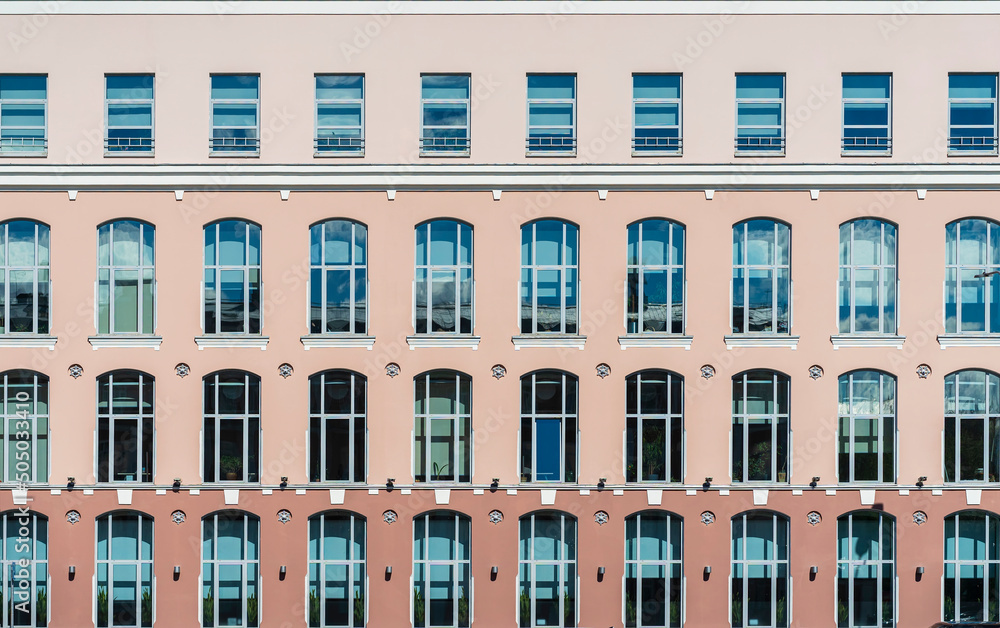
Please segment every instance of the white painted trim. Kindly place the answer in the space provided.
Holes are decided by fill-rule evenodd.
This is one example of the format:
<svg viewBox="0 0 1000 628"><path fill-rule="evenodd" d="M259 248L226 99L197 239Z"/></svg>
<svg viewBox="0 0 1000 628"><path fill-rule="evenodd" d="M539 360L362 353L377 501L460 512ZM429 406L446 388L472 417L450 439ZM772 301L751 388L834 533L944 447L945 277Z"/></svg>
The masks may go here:
<svg viewBox="0 0 1000 628"><path fill-rule="evenodd" d="M728 335L723 337L728 351L734 348L771 347L788 348L795 350L799 340L799 336L791 336L783 334L765 335Z"/></svg>
<svg viewBox="0 0 1000 628"><path fill-rule="evenodd" d="M163 340L161 336L145 335L135 335L131 336L119 335L99 335L88 337L88 341L95 351L102 348L151 348L158 351Z"/></svg>
<svg viewBox="0 0 1000 628"><path fill-rule="evenodd" d="M528 191L554 189L592 192L597 187L613 191L644 190L683 190L704 192L710 200L715 190L893 190L898 191L1000 189L1000 163L886 164L860 166L855 163L812 164L510 164L488 165L422 164L310 164L288 165L239 164L164 165L134 164L47 165L16 163L0 165L0 191L65 191L66 187L87 191L168 191L176 195L177 190L244 191L324 191L329 190L380 191L392 201L397 190L481 190ZM394 189L386 190L386 179L399 183Z"/></svg>
<svg viewBox="0 0 1000 628"><path fill-rule="evenodd" d="M637 334L623 335L618 337L618 342L622 350L630 348L670 348L675 347L690 350L693 339L693 336L688 336L676 334L647 334Z"/></svg>
<svg viewBox="0 0 1000 628"><path fill-rule="evenodd" d="M752 0L740 2L721 0L635 0L567 2L563 0L480 0L457 3L445 0L428 0L421 2L394 0L345 0L337 2L319 2L304 0L247 0L239 2L214 2L190 0L109 1L105 0L78 0L73 2L19 1L0 2L0 14L17 15L39 14L52 15L206 15L210 16L243 15L560 15L735 15L936 15L942 14L989 15L1000 13L1000 3L993 0L966 0L962 2L914 2L903 5L898 1L878 0L815 0L808 2L791 2L787 0Z"/></svg>
<svg viewBox="0 0 1000 628"><path fill-rule="evenodd" d="M56 336L12 336L0 335L0 348L46 348L51 351L55 349L57 338Z"/></svg>
<svg viewBox="0 0 1000 628"><path fill-rule="evenodd" d="M516 351L522 348L575 348L580 350L584 349L587 337L575 335L563 335L559 334L547 335L537 334L539 335L513 335L511 339Z"/></svg>
<svg viewBox="0 0 1000 628"><path fill-rule="evenodd" d="M937 340L942 350L952 347L995 347L1000 346L1000 335L990 334L973 334L963 333L961 334L942 334L937 336Z"/></svg>
<svg viewBox="0 0 1000 628"><path fill-rule="evenodd" d="M236 335L232 336L220 335L211 335L207 336L196 336L194 339L200 351L206 348L258 348L262 351L266 350L269 339L267 336L244 336Z"/></svg>
<svg viewBox="0 0 1000 628"><path fill-rule="evenodd" d="M849 334L841 334L839 335L831 335L830 339L835 350L845 347L887 347L891 348L902 349L905 341L905 336L891 335L871 335Z"/></svg>
<svg viewBox="0 0 1000 628"><path fill-rule="evenodd" d="M371 351L375 341L375 336L349 335L330 335L313 334L300 337L300 341L306 350L314 348L364 348Z"/></svg>
<svg viewBox="0 0 1000 628"><path fill-rule="evenodd" d="M427 335L421 335L407 336L406 341L411 351L417 348L471 348L476 351L481 339L479 336L458 335L439 335L429 334Z"/></svg>

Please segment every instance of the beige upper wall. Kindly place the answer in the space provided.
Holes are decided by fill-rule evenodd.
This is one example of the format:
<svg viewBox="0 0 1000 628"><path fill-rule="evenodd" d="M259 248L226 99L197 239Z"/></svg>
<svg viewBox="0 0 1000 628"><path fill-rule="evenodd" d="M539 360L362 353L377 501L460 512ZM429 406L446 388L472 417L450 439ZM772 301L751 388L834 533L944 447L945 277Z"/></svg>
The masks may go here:
<svg viewBox="0 0 1000 628"><path fill-rule="evenodd" d="M336 159L334 163L432 163L443 160L417 157L421 72L469 72L473 81L472 155L446 161L450 163L637 163L756 163L961 162L947 156L947 74L953 71L997 72L1000 68L1000 15L910 15L903 3L888 3L887 15L582 15L571 12L582 2L550 15L236 15L242 4L201 2L221 7L207 15L128 15L0 14L0 73L46 73L49 77L49 150L46 158L3 157L0 164L49 163L208 163L210 73L260 73L262 145L260 157L231 161L279 164L332 163L312 155L315 115L313 73L361 72L366 75L366 156L362 159ZM577 73L579 157L554 159L524 158L526 72ZM684 76L684 157L678 158L631 157L631 74L635 72L682 72ZM735 72L785 72L788 154L782 158L733 158ZM156 74L156 156L151 159L103 157L104 73L151 72ZM891 72L893 76L893 157L840 157L842 72ZM93 3L37 3L62 11ZM910 3L923 12L930 3ZM729 3L735 10L748 3Z"/></svg>

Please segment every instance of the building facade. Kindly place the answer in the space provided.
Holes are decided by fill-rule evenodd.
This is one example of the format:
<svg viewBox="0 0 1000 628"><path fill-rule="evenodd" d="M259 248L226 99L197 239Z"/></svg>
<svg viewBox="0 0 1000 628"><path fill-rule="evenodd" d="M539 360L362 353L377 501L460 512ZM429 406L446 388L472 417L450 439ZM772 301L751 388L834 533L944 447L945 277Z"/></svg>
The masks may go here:
<svg viewBox="0 0 1000 628"><path fill-rule="evenodd" d="M716 627L929 626L940 620L1000 620L1000 174L997 125L1000 3L851 2L80 2L3 2L0 14L0 377L4 402L1 484L3 626L113 626Z"/></svg>

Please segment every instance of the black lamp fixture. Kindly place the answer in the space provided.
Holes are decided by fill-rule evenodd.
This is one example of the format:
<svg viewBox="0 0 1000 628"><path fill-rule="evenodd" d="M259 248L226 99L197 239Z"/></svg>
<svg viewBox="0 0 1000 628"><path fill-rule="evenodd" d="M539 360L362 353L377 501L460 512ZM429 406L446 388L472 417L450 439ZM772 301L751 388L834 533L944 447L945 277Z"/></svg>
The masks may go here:
<svg viewBox="0 0 1000 628"><path fill-rule="evenodd" d="M495 493L498 489L499 485L499 478L492 478L492 481L490 485L490 491Z"/></svg>
<svg viewBox="0 0 1000 628"><path fill-rule="evenodd" d="M67 487L71 489L75 486L75 477L73 476L68 476L67 479Z"/></svg>
<svg viewBox="0 0 1000 628"><path fill-rule="evenodd" d="M75 578L76 570L75 565L70 565L68 569L68 576L71 581Z"/></svg>
<svg viewBox="0 0 1000 628"><path fill-rule="evenodd" d="M597 485L598 490L603 490L605 487L607 479L602 477L603 478L599 478Z"/></svg>
<svg viewBox="0 0 1000 628"><path fill-rule="evenodd" d="M175 581L179 580L180 574L180 567L179 565L175 565L173 569L173 578Z"/></svg>
<svg viewBox="0 0 1000 628"><path fill-rule="evenodd" d="M707 490L710 487L713 480L713 477L709 476L704 478L706 479L705 480L703 484L703 488Z"/></svg>
<svg viewBox="0 0 1000 628"><path fill-rule="evenodd" d="M927 476L920 476L917 481L916 484L917 488L922 488L927 480Z"/></svg>
<svg viewBox="0 0 1000 628"><path fill-rule="evenodd" d="M287 488L288 481L288 477L286 476L281 476L280 481L280 486L283 490L286 486Z"/></svg>
<svg viewBox="0 0 1000 628"><path fill-rule="evenodd" d="M385 567L385 580L388 581L391 579L392 571L392 567L393 566L389 565Z"/></svg>
<svg viewBox="0 0 1000 628"><path fill-rule="evenodd" d="M492 581L495 581L497 577L498 573L498 566L493 565L491 568L490 576Z"/></svg>
<svg viewBox="0 0 1000 628"><path fill-rule="evenodd" d="M279 571L279 578L280 580L284 580L286 575L287 570L285 565L281 565Z"/></svg>
<svg viewBox="0 0 1000 628"><path fill-rule="evenodd" d="M392 491L394 487L394 483L395 479L393 478L387 478L386 483L386 487L388 491Z"/></svg>
<svg viewBox="0 0 1000 628"><path fill-rule="evenodd" d="M177 477L173 479L173 488L174 490L178 490L180 488L181 484L181 478Z"/></svg>
<svg viewBox="0 0 1000 628"><path fill-rule="evenodd" d="M820 480L820 476L813 476L810 483L810 487L815 488Z"/></svg>

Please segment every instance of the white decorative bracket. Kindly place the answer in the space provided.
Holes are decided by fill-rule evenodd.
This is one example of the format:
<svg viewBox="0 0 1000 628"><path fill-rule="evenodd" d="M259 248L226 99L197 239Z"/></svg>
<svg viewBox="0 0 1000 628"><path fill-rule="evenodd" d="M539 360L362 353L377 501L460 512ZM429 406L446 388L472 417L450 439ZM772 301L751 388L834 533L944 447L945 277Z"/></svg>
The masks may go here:
<svg viewBox="0 0 1000 628"><path fill-rule="evenodd" d="M183 199L184 194L184 190L175 190L174 192L175 200L178 201L182 201Z"/></svg>
<svg viewBox="0 0 1000 628"><path fill-rule="evenodd" d="M916 192L918 200L925 200L927 192L927 190L925 189L917 189Z"/></svg>
<svg viewBox="0 0 1000 628"><path fill-rule="evenodd" d="M78 193L78 190L68 190L68 197L70 201L76 201Z"/></svg>
<svg viewBox="0 0 1000 628"><path fill-rule="evenodd" d="M608 191L607 189L601 190L599 188L598 193L599 200L604 201L607 199Z"/></svg>
<svg viewBox="0 0 1000 628"><path fill-rule="evenodd" d="M706 188L705 193L706 200L710 201L713 200L714 195L715 191L714 189L707 189Z"/></svg>
<svg viewBox="0 0 1000 628"><path fill-rule="evenodd" d="M495 189L493 190L492 191L492 197L494 201L499 201L501 200L502 190Z"/></svg>
<svg viewBox="0 0 1000 628"><path fill-rule="evenodd" d="M815 201L818 200L820 191L819 189L810 189L809 191L811 200Z"/></svg>
<svg viewBox="0 0 1000 628"><path fill-rule="evenodd" d="M393 190L386 190L387 198L388 201L393 201L395 200L396 190L392 189Z"/></svg>
<svg viewBox="0 0 1000 628"><path fill-rule="evenodd" d="M281 200L283 201L287 201L289 197L290 193L290 190L280 190L279 192Z"/></svg>

